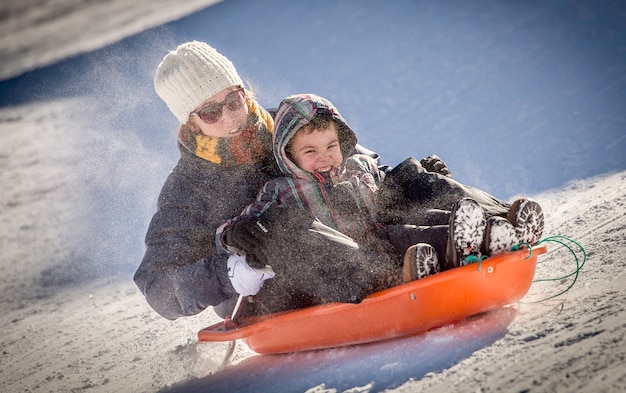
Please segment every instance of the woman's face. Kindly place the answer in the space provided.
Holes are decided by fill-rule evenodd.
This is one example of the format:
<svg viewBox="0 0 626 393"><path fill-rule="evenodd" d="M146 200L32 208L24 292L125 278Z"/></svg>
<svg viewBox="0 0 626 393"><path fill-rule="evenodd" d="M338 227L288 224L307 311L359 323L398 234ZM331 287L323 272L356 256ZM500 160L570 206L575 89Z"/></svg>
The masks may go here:
<svg viewBox="0 0 626 393"><path fill-rule="evenodd" d="M201 130L203 134L214 137L223 138L235 137L243 132L247 123L248 111L245 101L245 91L241 88L233 86L223 90L206 100L190 114L189 121Z"/></svg>

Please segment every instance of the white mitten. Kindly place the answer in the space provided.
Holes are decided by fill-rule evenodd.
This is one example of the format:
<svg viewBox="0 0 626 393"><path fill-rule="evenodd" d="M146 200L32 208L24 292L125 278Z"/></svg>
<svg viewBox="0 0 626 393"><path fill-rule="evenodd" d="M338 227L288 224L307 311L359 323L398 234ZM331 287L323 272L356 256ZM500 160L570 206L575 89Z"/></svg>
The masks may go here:
<svg viewBox="0 0 626 393"><path fill-rule="evenodd" d="M267 264L264 268L258 269L251 268L246 261L245 256L231 255L228 259L227 263L228 269L228 275L236 292L244 296L249 296L257 294L262 287L265 280L275 277L275 273L271 267Z"/></svg>

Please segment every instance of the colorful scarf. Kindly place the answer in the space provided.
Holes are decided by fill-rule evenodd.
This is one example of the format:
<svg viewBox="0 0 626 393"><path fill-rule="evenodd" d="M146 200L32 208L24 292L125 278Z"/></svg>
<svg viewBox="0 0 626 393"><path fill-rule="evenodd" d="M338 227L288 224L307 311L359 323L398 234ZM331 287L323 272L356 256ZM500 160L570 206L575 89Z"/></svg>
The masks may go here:
<svg viewBox="0 0 626 393"><path fill-rule="evenodd" d="M201 158L216 164L226 166L234 166L259 162L272 153L272 135L274 123L270 114L258 105L254 99L246 97L246 103L248 107L248 120L246 128L242 133L232 138L220 138L208 136L189 123L183 124L179 130L178 137L181 144L189 151Z"/></svg>

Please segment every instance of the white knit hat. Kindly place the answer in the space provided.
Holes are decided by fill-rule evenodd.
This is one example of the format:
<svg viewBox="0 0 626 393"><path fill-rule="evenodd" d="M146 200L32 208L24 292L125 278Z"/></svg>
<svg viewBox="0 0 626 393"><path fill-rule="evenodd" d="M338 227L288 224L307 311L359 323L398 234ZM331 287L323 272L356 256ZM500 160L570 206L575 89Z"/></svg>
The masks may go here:
<svg viewBox="0 0 626 393"><path fill-rule="evenodd" d="M206 100L226 88L233 86L243 86L243 83L231 61L222 55L206 43L195 41L182 44L174 51L169 52L157 68L154 80L154 86L157 93L181 123L186 123L190 113Z"/></svg>

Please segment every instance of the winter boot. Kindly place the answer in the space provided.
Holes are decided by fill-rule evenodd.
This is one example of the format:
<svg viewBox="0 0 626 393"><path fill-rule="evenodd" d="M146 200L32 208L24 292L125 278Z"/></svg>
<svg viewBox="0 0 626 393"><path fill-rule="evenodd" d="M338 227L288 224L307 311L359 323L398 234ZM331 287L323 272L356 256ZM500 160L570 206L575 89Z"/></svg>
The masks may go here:
<svg viewBox="0 0 626 393"><path fill-rule="evenodd" d="M405 254L404 260L403 277L404 283L408 282L441 272L441 269L435 249L431 245L424 243L419 243L408 248Z"/></svg>
<svg viewBox="0 0 626 393"><path fill-rule="evenodd" d="M515 245L519 244L515 229L510 222L502 217L494 216L487 220L483 244L483 254L488 255L494 255L511 250Z"/></svg>
<svg viewBox="0 0 626 393"><path fill-rule="evenodd" d="M510 209L507 217L508 221L512 224L515 229L516 234L520 243L527 243L533 245L537 243L542 237L544 226L544 216L541 207L538 202L528 198L520 198L515 201Z"/></svg>
<svg viewBox="0 0 626 393"><path fill-rule="evenodd" d="M469 198L464 198L454 203L451 213L448 237L446 245L446 263L448 269L466 265L469 263L478 261L482 257L480 253L484 235L485 223L485 217L482 209L477 202Z"/></svg>

